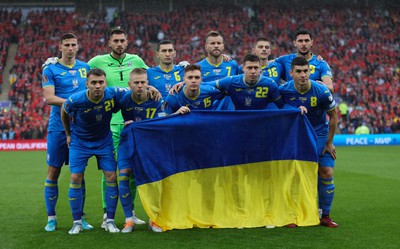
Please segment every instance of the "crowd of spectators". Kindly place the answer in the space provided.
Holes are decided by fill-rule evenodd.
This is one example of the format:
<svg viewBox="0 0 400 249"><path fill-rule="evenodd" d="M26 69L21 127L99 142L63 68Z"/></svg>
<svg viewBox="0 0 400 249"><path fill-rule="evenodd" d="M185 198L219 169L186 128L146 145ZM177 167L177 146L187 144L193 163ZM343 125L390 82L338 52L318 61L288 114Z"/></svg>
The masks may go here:
<svg viewBox="0 0 400 249"><path fill-rule="evenodd" d="M295 9L263 7L230 7L211 8L193 7L182 10L169 12L147 12L139 14L131 12L115 13L113 20L108 24L105 13L91 13L84 16L76 12L68 12L61 10L36 10L29 13L24 23L20 25L13 35L18 35L18 50L13 71L18 76L9 93L14 109L3 115L1 128L13 129L16 138L44 138L50 108L44 102L41 87L41 64L49 57L59 55L58 40L62 33L73 32L78 35L80 46L79 59L87 61L95 55L108 53L107 34L112 27L120 26L127 31L130 44L127 52L139 54L149 66L155 66L154 53L151 45L163 38L171 39L175 42L177 51L177 61L185 60L193 63L205 58L204 43L205 34L213 29L222 31L225 41L225 52L240 63L241 58L251 51L252 44L258 37L268 37L273 45L273 57L293 52L292 36L296 29L302 27L311 30L314 35L313 52L322 56L331 66L334 78L335 96L341 106L338 132L352 134L360 123L364 123L372 133L400 133L399 109L400 55L400 24L399 11L395 9L357 8ZM18 25L20 19L13 21L19 15L6 15L2 13L0 18L10 25Z"/></svg>

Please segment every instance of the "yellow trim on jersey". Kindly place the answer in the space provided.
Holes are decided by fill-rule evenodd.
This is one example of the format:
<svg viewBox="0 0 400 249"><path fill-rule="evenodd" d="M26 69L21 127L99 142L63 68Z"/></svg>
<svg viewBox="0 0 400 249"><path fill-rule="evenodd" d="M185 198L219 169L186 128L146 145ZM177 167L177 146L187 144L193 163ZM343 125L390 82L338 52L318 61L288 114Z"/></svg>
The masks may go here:
<svg viewBox="0 0 400 249"><path fill-rule="evenodd" d="M245 80L245 76L243 76L243 80L244 84L248 87L253 88L259 83L262 77L262 75L260 75L258 81L256 83L252 84L248 84Z"/></svg>
<svg viewBox="0 0 400 249"><path fill-rule="evenodd" d="M59 63L62 65L71 69L76 65L76 60L75 60L73 65L67 65L61 62L61 60L59 60Z"/></svg>
<svg viewBox="0 0 400 249"><path fill-rule="evenodd" d="M218 64L214 64L209 61L207 57L206 60L210 65L211 65L215 67L219 67L224 61L223 60Z"/></svg>
<svg viewBox="0 0 400 249"><path fill-rule="evenodd" d="M182 89L184 92L183 92L186 97L191 100L196 100L199 96L201 92L200 88L199 91L198 95L193 98L190 97L185 94L187 93L183 90L185 89ZM186 86L185 87L186 89Z"/></svg>
<svg viewBox="0 0 400 249"><path fill-rule="evenodd" d="M86 91L86 95L88 99L88 100L96 104L97 104L103 100L104 96L104 92L103 91L103 95L101 99L97 101L95 101L90 98L88 92L89 94L89 90Z"/></svg>

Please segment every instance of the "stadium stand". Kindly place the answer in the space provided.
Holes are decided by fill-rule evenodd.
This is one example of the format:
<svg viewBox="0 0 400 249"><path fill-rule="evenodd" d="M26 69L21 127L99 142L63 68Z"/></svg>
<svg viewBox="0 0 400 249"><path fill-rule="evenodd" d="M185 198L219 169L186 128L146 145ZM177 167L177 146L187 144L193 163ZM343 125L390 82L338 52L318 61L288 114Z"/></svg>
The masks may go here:
<svg viewBox="0 0 400 249"><path fill-rule="evenodd" d="M205 57L204 46L204 35L212 29L220 30L225 36L225 52L240 63L241 58L250 51L252 43L259 37L268 37L273 43L273 57L293 52L292 35L297 28L303 27L311 30L314 34L313 53L321 55L329 62L334 76L335 98L347 105L347 112L338 112L340 116L339 132L352 134L360 121L366 123L372 133L400 133L399 89L400 83L400 37L400 21L398 9L390 9L370 7L360 8L349 6L345 8L325 8L289 9L265 7L249 7L226 6L213 8L199 7L191 7L177 11L145 12L139 14L132 12L120 12L115 14L112 22L107 22L105 13L91 13L84 15L77 12L68 12L64 10L34 10L28 13L27 18L22 22L20 12L0 11L0 25L4 31L0 36L0 59L3 66L7 45L11 40L18 41L18 51L12 71L17 75L7 96L12 103L12 108L6 112L0 113L0 121L2 134L13 128L16 139L44 138L50 108L44 104L41 87L41 64L49 57L58 55L58 37L65 32L73 32L78 35L81 47L78 58L87 61L95 55L108 52L107 37L110 28L120 26L128 32L130 44L128 51L140 55L149 66L155 65L153 48L161 33L168 39L175 41L177 52L177 61L185 60L194 63Z"/></svg>

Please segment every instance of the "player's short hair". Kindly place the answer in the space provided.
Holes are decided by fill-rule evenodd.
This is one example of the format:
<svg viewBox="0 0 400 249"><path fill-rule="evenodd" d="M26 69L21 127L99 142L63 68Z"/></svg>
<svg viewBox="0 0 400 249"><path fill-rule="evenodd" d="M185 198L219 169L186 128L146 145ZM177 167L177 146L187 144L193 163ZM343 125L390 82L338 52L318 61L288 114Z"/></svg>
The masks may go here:
<svg viewBox="0 0 400 249"><path fill-rule="evenodd" d="M253 47L256 47L257 43L262 41L265 42L269 42L270 44L270 42L267 38L261 37L262 38L257 38L253 45Z"/></svg>
<svg viewBox="0 0 400 249"><path fill-rule="evenodd" d="M293 70L295 66L302 66L309 65L307 60L303 57L297 57L293 59L291 63L291 69Z"/></svg>
<svg viewBox="0 0 400 249"><path fill-rule="evenodd" d="M69 39L77 39L76 35L72 33L66 33L62 35L60 39L60 43L62 43L64 40Z"/></svg>
<svg viewBox="0 0 400 249"><path fill-rule="evenodd" d="M158 43L157 47L157 51L159 51L162 44L163 45L169 44L173 45L173 42L170 40L162 40Z"/></svg>
<svg viewBox="0 0 400 249"><path fill-rule="evenodd" d="M222 34L221 33L221 32L213 30L209 31L211 32L208 32L205 38L206 43L209 37L217 37L219 36L223 38Z"/></svg>
<svg viewBox="0 0 400 249"><path fill-rule="evenodd" d="M184 72L185 74L190 71L201 71L201 67L200 66L195 64L191 64L191 65L186 66L184 70Z"/></svg>
<svg viewBox="0 0 400 249"><path fill-rule="evenodd" d="M257 55L253 54L246 54L243 59L242 62L243 66L247 61L254 62L260 62L260 58Z"/></svg>
<svg viewBox="0 0 400 249"><path fill-rule="evenodd" d="M296 40L299 35L309 35L312 40L312 34L309 30L305 29L298 29L294 34L294 35L293 39Z"/></svg>
<svg viewBox="0 0 400 249"><path fill-rule="evenodd" d="M119 27L116 28L112 30L111 31L109 35L109 37L110 37L115 34L124 34L126 37L127 35L126 31Z"/></svg>
<svg viewBox="0 0 400 249"><path fill-rule="evenodd" d="M130 75L137 74L135 75L147 74L147 70L144 68L137 68L133 69L130 73Z"/></svg>
<svg viewBox="0 0 400 249"><path fill-rule="evenodd" d="M106 74L105 71L99 68L96 68L89 70L87 74L87 78L88 78L92 75L99 76L105 76L106 78Z"/></svg>

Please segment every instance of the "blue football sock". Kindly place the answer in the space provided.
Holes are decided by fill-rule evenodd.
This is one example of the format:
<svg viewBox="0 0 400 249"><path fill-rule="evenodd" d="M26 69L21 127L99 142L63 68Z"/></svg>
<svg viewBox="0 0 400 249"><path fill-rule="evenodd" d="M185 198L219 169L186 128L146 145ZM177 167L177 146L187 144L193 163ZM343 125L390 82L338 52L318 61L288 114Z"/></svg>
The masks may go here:
<svg viewBox="0 0 400 249"><path fill-rule="evenodd" d="M335 186L334 188L334 181L333 177L331 178L325 178L327 179L321 178L321 189L320 193L322 194L322 204L321 209L322 207L322 212L323 216L328 216L330 212L332 203L333 202Z"/></svg>
<svg viewBox="0 0 400 249"><path fill-rule="evenodd" d="M71 182L70 184L68 196L69 196L69 200L72 213L74 221L75 220L81 220L82 212L83 198L82 193L81 184L77 183L73 183Z"/></svg>
<svg viewBox="0 0 400 249"><path fill-rule="evenodd" d="M119 189L120 201L126 218L131 217L132 215L132 197L131 192L129 186L129 175L125 173L120 173L119 176Z"/></svg>
<svg viewBox="0 0 400 249"><path fill-rule="evenodd" d="M318 176L318 186L317 184L318 192L318 208L321 209L322 209L323 203L323 199L322 201L323 197L322 190L323 189L321 179L319 175Z"/></svg>
<svg viewBox="0 0 400 249"><path fill-rule="evenodd" d="M84 212L83 213L84 208L86 195L86 192L85 181L83 177L82 180L81 186L82 192L82 215Z"/></svg>
<svg viewBox="0 0 400 249"><path fill-rule="evenodd" d="M118 187L117 182L108 182L107 180L106 185L106 200L107 218L110 219L114 219L116 209L118 201Z"/></svg>
<svg viewBox="0 0 400 249"><path fill-rule="evenodd" d="M58 185L57 181L54 181L46 179L45 182L45 186L44 193L46 208L48 216L55 216L56 214L55 209L58 198Z"/></svg>
<svg viewBox="0 0 400 249"><path fill-rule="evenodd" d="M137 190L136 182L134 178L133 171L131 175L130 174L130 178L129 185L131 194L132 210L134 210L134 203L136 195L136 188Z"/></svg>

